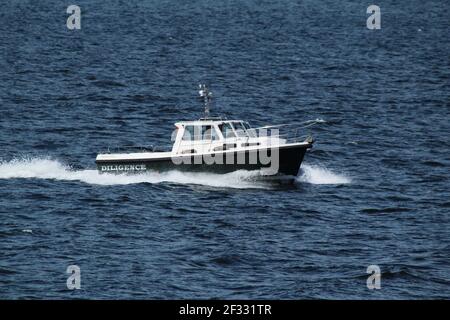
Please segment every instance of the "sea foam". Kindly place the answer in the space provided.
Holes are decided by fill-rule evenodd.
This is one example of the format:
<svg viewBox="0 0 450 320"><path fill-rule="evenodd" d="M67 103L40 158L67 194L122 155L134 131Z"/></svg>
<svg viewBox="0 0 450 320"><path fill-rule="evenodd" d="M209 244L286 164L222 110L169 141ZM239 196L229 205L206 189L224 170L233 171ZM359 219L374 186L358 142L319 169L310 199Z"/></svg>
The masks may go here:
<svg viewBox="0 0 450 320"><path fill-rule="evenodd" d="M122 185L144 183L156 184L165 182L183 184L195 184L216 187L239 188L267 188L268 184L260 179L261 175L259 171L249 171L241 170L225 174L220 174L201 172L183 172L176 170L164 172L150 171L143 173L131 175L129 174L116 174L100 173L94 169L88 169L76 170L56 160L48 158L31 158L27 159L17 159L7 162L0 162L0 179L13 179L17 178L30 179L45 179L65 181L78 181L94 185ZM303 164L300 174L296 179L300 183L323 184L346 184L352 181L344 175L340 175L320 166Z"/></svg>

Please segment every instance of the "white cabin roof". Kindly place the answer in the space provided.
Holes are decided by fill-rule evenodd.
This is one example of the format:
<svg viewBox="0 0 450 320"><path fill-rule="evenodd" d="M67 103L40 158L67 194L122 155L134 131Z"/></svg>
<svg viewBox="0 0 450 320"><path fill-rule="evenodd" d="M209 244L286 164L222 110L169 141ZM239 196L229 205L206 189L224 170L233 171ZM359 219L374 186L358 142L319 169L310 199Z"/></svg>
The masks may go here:
<svg viewBox="0 0 450 320"><path fill-rule="evenodd" d="M245 122L243 123L247 122L243 120L232 120L210 119L201 119L197 120L187 121L182 121L175 123L175 126L180 126L191 125L209 125L226 123L241 122Z"/></svg>

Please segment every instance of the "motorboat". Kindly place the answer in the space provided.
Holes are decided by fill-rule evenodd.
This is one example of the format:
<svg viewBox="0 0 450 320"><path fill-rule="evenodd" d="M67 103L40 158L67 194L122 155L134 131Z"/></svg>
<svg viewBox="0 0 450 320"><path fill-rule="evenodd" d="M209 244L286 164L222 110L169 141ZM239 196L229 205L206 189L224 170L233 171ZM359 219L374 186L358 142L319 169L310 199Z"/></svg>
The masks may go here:
<svg viewBox="0 0 450 320"><path fill-rule="evenodd" d="M314 141L310 135L301 136L300 128L292 129L287 133L280 133L281 129L288 125L280 125L266 126L253 128L246 120L229 120L224 117L210 117L210 108L212 93L205 85L200 85L199 94L204 103L204 116L197 120L175 122L175 129L172 134L172 145L166 149L162 149L155 146L111 148L104 152L99 153L96 158L97 170L102 173L138 173L148 171L165 171L169 170L192 171L202 171L220 173L227 173L239 170L253 171L258 170L264 176L296 176L298 172L307 150L313 146Z"/></svg>

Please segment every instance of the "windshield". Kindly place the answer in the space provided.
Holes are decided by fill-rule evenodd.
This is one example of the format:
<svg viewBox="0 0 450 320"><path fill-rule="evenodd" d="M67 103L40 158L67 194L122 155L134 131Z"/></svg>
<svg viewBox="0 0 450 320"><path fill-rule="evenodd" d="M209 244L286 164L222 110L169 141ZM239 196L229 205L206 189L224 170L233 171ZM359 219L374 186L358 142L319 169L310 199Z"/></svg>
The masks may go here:
<svg viewBox="0 0 450 320"><path fill-rule="evenodd" d="M247 137L247 134L244 125L240 122L233 122L233 125L235 129L236 133L239 137Z"/></svg>
<svg viewBox="0 0 450 320"><path fill-rule="evenodd" d="M230 123L224 123L220 125L219 124L219 129L221 130L224 137L225 138L232 138L236 136L233 131L232 127Z"/></svg>
<svg viewBox="0 0 450 320"><path fill-rule="evenodd" d="M257 137L256 130L251 128L250 124L247 122L243 122L243 124L246 130L248 135L253 138Z"/></svg>

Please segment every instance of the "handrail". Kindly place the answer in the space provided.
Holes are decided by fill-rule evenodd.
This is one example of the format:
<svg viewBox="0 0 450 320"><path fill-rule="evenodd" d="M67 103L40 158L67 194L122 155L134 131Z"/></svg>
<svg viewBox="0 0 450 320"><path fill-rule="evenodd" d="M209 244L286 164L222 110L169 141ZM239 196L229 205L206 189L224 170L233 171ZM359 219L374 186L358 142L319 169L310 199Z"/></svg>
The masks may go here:
<svg viewBox="0 0 450 320"><path fill-rule="evenodd" d="M320 123L322 123L325 121L318 119L314 120L311 120L300 123L282 124L253 128L246 130L251 132L257 137L264 137L264 136L273 138L284 139L288 142L296 142L305 141L312 142L313 140L312 135L298 135L301 133L301 129L308 128ZM272 129L274 128L280 128L281 132L273 132L270 130L263 130L266 129ZM290 129L285 129L294 126L296 127ZM301 126L299 124L305 124ZM263 135L260 134L263 133Z"/></svg>
<svg viewBox="0 0 450 320"><path fill-rule="evenodd" d="M111 153L126 152L130 153L132 151L136 153L143 152L164 152L157 149L167 149L167 152L171 150L172 146L167 145L161 146L149 145L147 146L124 146L108 147L106 151L106 153Z"/></svg>
<svg viewBox="0 0 450 320"><path fill-rule="evenodd" d="M325 121L320 119L316 119L314 120L308 120L303 122L297 123L280 124L276 125L269 125L260 127L252 128L250 129L267 129L279 127L294 126L305 124L304 126L300 126L297 128L304 128L312 126L320 123L324 123Z"/></svg>

